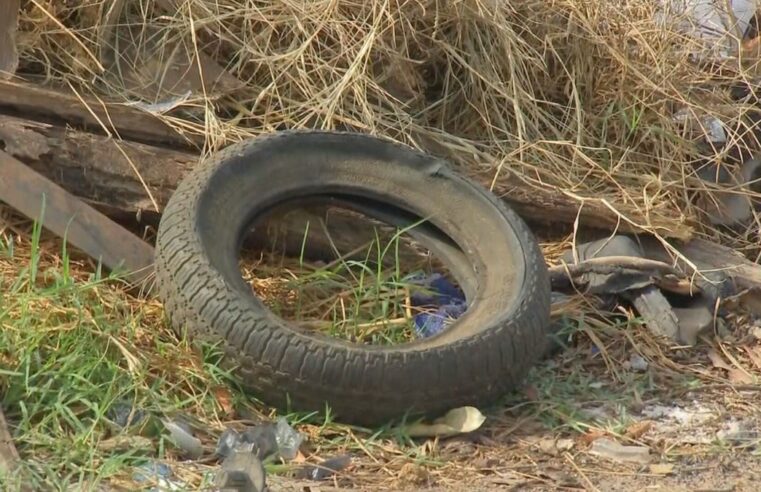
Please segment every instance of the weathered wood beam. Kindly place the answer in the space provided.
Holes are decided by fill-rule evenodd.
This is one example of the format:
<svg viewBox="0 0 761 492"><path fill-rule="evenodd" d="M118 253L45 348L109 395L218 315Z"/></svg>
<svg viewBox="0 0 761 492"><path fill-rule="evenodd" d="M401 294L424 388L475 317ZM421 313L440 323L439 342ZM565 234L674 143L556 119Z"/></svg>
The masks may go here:
<svg viewBox="0 0 761 492"><path fill-rule="evenodd" d="M0 147L10 154L79 197L116 208L130 211L155 210L154 201L160 211L183 176L199 160L195 154L134 142L118 140L100 135L0 114Z"/></svg>
<svg viewBox="0 0 761 492"><path fill-rule="evenodd" d="M0 113L23 118L69 126L100 134L109 133L116 137L155 145L175 147L188 150L202 147L204 139L198 135L183 135L153 114L122 104L106 104L92 98L81 98L69 91L54 91L29 84L0 80Z"/></svg>

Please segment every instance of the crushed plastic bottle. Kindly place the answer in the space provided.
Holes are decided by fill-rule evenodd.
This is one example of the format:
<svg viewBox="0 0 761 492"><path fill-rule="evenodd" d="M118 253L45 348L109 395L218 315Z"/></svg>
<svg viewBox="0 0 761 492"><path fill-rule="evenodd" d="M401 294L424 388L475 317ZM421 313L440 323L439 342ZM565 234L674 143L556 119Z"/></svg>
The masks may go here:
<svg viewBox="0 0 761 492"><path fill-rule="evenodd" d="M648 464L651 460L650 449L645 446L628 446L622 445L612 439L604 438L599 438L593 442L589 451L590 453L613 461L644 464Z"/></svg>
<svg viewBox="0 0 761 492"><path fill-rule="evenodd" d="M165 420L163 422L167 430L170 432L171 438L175 445L185 453L188 458L193 459L199 459L203 454L203 447L201 441L193 435L189 427L177 421Z"/></svg>
<svg viewBox="0 0 761 492"><path fill-rule="evenodd" d="M220 458L225 458L235 451L246 451L254 453L261 461L277 453L279 448L276 437L276 426L271 423L266 423L251 427L240 433L234 429L230 428L226 429L220 437L217 444L216 453Z"/></svg>
<svg viewBox="0 0 761 492"><path fill-rule="evenodd" d="M303 435L291 427L285 418L281 416L276 423L275 438L279 455L284 459L288 461L293 460L298 455L299 449L304 439Z"/></svg>
<svg viewBox="0 0 761 492"><path fill-rule="evenodd" d="M318 465L308 465L303 468L298 475L299 477L317 481L324 480L331 477L347 467L351 464L351 457L348 455L341 455L327 459Z"/></svg>

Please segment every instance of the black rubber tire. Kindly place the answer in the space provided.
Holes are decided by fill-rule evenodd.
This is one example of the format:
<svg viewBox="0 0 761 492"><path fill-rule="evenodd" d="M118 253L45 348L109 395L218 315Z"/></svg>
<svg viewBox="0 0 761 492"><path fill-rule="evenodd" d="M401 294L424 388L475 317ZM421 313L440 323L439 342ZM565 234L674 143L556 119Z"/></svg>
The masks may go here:
<svg viewBox="0 0 761 492"><path fill-rule="evenodd" d="M336 418L344 422L365 425L382 424L408 413L434 415L462 405L487 405L514 388L549 347L550 286L547 269L536 240L519 216L486 190L450 170L441 160L396 144L362 134L322 132L285 132L230 146L191 172L172 195L160 222L156 251L156 268L159 294L177 332L223 344L226 362L234 364L242 385L270 405L298 410L324 410L327 402ZM385 219L409 216L426 217L437 233L427 235L432 242L456 243L460 253L450 255L449 261L468 262L468 270L477 286L466 313L441 334L396 346L359 345L299 330L271 313L243 281L238 263L240 244L252 221L284 201L317 196L362 202L365 211L382 208Z"/></svg>

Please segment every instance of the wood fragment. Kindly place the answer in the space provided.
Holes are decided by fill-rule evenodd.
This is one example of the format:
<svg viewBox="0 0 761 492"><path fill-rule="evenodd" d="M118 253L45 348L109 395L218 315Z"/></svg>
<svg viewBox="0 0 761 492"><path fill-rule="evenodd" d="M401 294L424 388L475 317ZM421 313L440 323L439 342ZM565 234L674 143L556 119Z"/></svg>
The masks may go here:
<svg viewBox="0 0 761 492"><path fill-rule="evenodd" d="M18 16L20 8L20 0L2 0L0 3L0 80L11 78L16 72L18 66L19 60L18 52L16 42L16 36L18 25Z"/></svg>
<svg viewBox="0 0 761 492"><path fill-rule="evenodd" d="M638 257L622 256L608 256L588 259L577 264L565 264L549 267L549 272L552 290L564 292L575 290L583 284L582 276L589 274L609 275L614 274L621 274L629 272L637 272L652 276L652 282L661 289L678 294L687 295L696 295L702 290L696 285L691 283L684 275L671 265L658 261Z"/></svg>
<svg viewBox="0 0 761 492"><path fill-rule="evenodd" d="M97 261L102 261L103 265L112 270L119 268L124 269L128 279L134 283L140 283L152 274L154 253L152 247L130 232L115 223L43 176L37 173L4 151L0 151L0 200L32 219L41 220L42 226L62 237Z"/></svg>
<svg viewBox="0 0 761 492"><path fill-rule="evenodd" d="M670 304L657 286L650 286L643 289L629 293L627 296L632 304L644 321L648 329L656 335L666 337L677 342L679 335L679 321Z"/></svg>
<svg viewBox="0 0 761 492"><path fill-rule="evenodd" d="M696 281L700 281L700 274L710 272L723 273L733 282L738 290L761 290L761 265L752 262L736 251L728 247L709 241L697 238L687 242L673 244L674 248L685 258L697 267L697 271L682 259L677 258L653 237L643 237L639 239L646 257L673 265L690 276L694 275Z"/></svg>

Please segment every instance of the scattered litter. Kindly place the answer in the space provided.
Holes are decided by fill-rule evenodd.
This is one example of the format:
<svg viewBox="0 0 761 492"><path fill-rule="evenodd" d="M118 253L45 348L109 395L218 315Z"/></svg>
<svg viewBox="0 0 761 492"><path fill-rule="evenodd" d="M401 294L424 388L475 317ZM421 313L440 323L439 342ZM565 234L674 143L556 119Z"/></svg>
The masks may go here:
<svg viewBox="0 0 761 492"><path fill-rule="evenodd" d="M720 144L726 142L727 137L724 125L719 119L711 115L704 115L699 118L696 118L692 109L686 108L682 108L673 115L672 119L677 123L684 125L688 128L698 130L694 127L702 128L705 132L706 140L715 144Z"/></svg>
<svg viewBox="0 0 761 492"><path fill-rule="evenodd" d="M308 465L301 469L297 476L300 478L305 478L317 481L324 480L331 477L346 468L351 464L351 457L348 455L340 455L326 460L318 465Z"/></svg>
<svg viewBox="0 0 761 492"><path fill-rule="evenodd" d="M635 353L636 354L632 354L628 362L631 370L637 372L643 372L647 371L649 365L647 361L640 355Z"/></svg>
<svg viewBox="0 0 761 492"><path fill-rule="evenodd" d="M294 459L298 455L299 449L304 439L303 435L291 427L285 418L281 416L276 423L275 438L279 455L284 459L289 461Z"/></svg>
<svg viewBox="0 0 761 492"><path fill-rule="evenodd" d="M704 424L715 416L709 409L696 404L692 409L687 409L677 406L652 405L644 408L641 412L642 415L652 419L664 420L673 422L682 426L691 426Z"/></svg>
<svg viewBox="0 0 761 492"><path fill-rule="evenodd" d="M189 90L182 95L160 102L151 104L139 101L126 103L127 105L132 106L153 114L163 114L168 112L183 104L192 96L192 92Z"/></svg>
<svg viewBox="0 0 761 492"><path fill-rule="evenodd" d="M264 492L266 489L266 479L264 467L255 454L247 451L241 451L235 450L225 458L218 473L215 478L215 484L221 491L238 492Z"/></svg>
<svg viewBox="0 0 761 492"><path fill-rule="evenodd" d="M459 318L467 309L466 299L463 292L440 273L434 273L428 276L419 273L407 276L406 280L409 284L419 286L423 288L412 293L410 297L412 307L428 310L417 314L414 318L415 328L418 336L425 338L435 335L443 331L449 321Z"/></svg>
<svg viewBox="0 0 761 492"><path fill-rule="evenodd" d="M650 450L647 446L628 446L622 445L612 439L604 438L599 438L593 442L589 451L591 454L605 458L614 461L647 464L651 461Z"/></svg>
<svg viewBox="0 0 761 492"><path fill-rule="evenodd" d="M444 416L435 420L432 424L420 423L411 424L404 429L407 434L412 437L447 437L459 434L469 433L478 429L485 422L485 417L476 407L462 407L451 410Z"/></svg>
<svg viewBox="0 0 761 492"><path fill-rule="evenodd" d="M168 420L162 420L166 428L170 433L172 440L177 447L184 451L187 457L194 460L199 459L203 454L203 447L201 441L193 435L191 431L179 422Z"/></svg>
<svg viewBox="0 0 761 492"><path fill-rule="evenodd" d="M646 418L655 421L654 425L657 430L659 436L667 437L673 442L677 442L681 444L711 444L716 437L709 432L709 422L718 417L711 410L694 402L691 406L684 408L677 406L649 405L642 409L641 415Z"/></svg>
<svg viewBox="0 0 761 492"><path fill-rule="evenodd" d="M761 443L761 432L756 430L756 425L750 421L742 421L732 420L724 425L722 429L716 433L718 439L728 442L734 445L744 445Z"/></svg>
<svg viewBox="0 0 761 492"><path fill-rule="evenodd" d="M691 54L698 59L727 59L737 52L739 42L744 36L756 11L756 2L752 0L734 0L726 2L715 2L711 0L661 0L662 10L656 13L656 19L662 23L678 20L680 30L697 41L702 42L702 49ZM727 7L731 8L730 14Z"/></svg>
<svg viewBox="0 0 761 492"><path fill-rule="evenodd" d="M244 432L240 433L231 428L226 429L219 438L216 450L217 457L225 458L235 451L246 451L254 453L261 461L278 452L278 447L275 424L269 423L265 423L253 427L247 428Z"/></svg>
<svg viewBox="0 0 761 492"><path fill-rule="evenodd" d="M150 490L154 492L174 491L187 490L187 484L182 483L171 479L173 474L172 470L167 464L151 461L140 466L133 472L132 479L139 484L154 483L157 485Z"/></svg>

